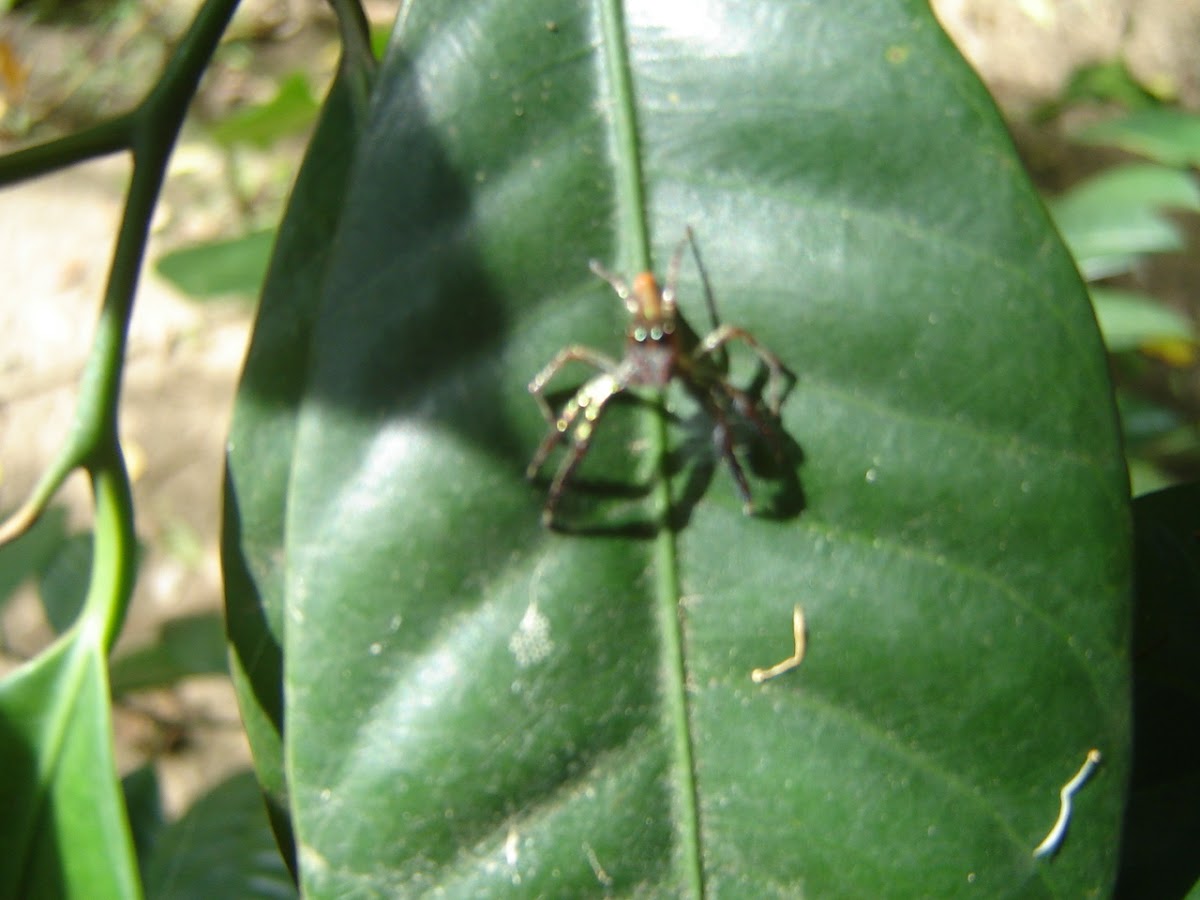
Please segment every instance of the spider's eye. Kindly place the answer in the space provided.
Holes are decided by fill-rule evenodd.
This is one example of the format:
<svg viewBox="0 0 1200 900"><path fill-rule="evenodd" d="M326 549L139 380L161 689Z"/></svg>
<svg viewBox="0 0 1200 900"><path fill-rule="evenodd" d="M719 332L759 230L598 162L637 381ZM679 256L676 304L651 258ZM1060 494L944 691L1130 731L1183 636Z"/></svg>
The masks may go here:
<svg viewBox="0 0 1200 900"><path fill-rule="evenodd" d="M660 327L657 326L651 329L650 335L651 339L656 340L661 340L664 336L664 330Z"/></svg>
<svg viewBox="0 0 1200 900"><path fill-rule="evenodd" d="M645 328L639 326L634 329L632 335L635 341L640 343L645 341L648 335Z"/></svg>

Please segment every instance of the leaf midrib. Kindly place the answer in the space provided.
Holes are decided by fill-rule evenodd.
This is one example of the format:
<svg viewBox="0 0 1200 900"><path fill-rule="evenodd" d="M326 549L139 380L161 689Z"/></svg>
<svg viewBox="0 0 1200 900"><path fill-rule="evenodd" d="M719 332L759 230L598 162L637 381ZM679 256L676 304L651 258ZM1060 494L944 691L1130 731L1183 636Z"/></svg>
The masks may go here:
<svg viewBox="0 0 1200 900"><path fill-rule="evenodd" d="M664 716L664 727L671 740L671 764L668 775L674 783L674 813L680 883L687 886L685 896L701 898L704 892L692 740L687 705L677 549L672 530L667 525L671 503L669 480L666 476L667 442L666 425L658 403L645 416L647 443L659 469L654 492L655 518L658 525L654 551L656 619L661 640ZM601 0L600 7L600 36L605 80L599 88L607 91L616 205L615 216L619 231L620 261L638 272L652 270L634 96L622 7L618 0Z"/></svg>

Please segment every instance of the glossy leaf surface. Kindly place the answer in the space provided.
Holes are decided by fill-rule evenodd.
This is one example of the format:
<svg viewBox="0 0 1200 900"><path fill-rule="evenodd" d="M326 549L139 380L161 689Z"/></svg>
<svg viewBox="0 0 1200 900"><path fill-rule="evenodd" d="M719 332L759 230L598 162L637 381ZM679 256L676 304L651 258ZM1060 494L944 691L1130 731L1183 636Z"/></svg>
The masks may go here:
<svg viewBox="0 0 1200 900"><path fill-rule="evenodd" d="M1018 165L991 102L920 3L416 3L407 5L378 81L340 209L292 207L290 221L330 224L319 290L264 314L259 330L292 321L298 345L277 343L275 361L296 393L269 392L248 375L239 413L228 539L233 551L265 536L229 602L265 601L258 627L282 654L285 731L262 764L285 773L305 894L493 896L954 896L1079 896L1112 884L1127 765L1129 532L1127 491L1101 343L1083 288ZM538 522L545 489L520 477L546 427L525 385L560 347L580 342L619 356L624 312L611 290L586 270L590 257L617 271L661 270L689 224L723 318L754 333L800 375L781 422L794 447L787 472L752 479L765 514L748 518L712 444L712 426L676 390L610 406L554 532ZM1066 844L1051 861L1031 855L1058 813L1058 790L1095 746L1107 762L1078 799ZM808 656L797 670L760 685L748 673L789 655L795 604L808 616ZM679 283L681 309L698 331L707 323L696 260L686 256ZM733 347L732 381L755 381L751 356ZM567 394L590 374L582 367L561 376Z"/></svg>
<svg viewBox="0 0 1200 900"><path fill-rule="evenodd" d="M0 837L7 849L5 865L0 866L0 898L104 896L114 898L136 898L142 895L113 757L106 662L94 629L76 627L55 646L0 681L0 800L6 813L0 826Z"/></svg>

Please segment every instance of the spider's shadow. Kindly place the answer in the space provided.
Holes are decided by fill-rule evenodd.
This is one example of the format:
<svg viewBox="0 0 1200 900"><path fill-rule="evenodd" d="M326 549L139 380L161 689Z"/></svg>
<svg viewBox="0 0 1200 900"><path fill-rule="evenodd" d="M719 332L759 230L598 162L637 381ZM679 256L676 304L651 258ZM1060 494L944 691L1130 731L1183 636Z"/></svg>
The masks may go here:
<svg viewBox="0 0 1200 900"><path fill-rule="evenodd" d="M745 392L755 405L755 412L775 438L769 441L750 419L727 410L735 453L749 479L756 506L755 517L773 520L792 519L805 509L805 498L798 471L804 460L802 447L784 430L782 423L762 406L761 397L767 374L760 371ZM733 480L720 450L720 425L695 404L681 414L665 410L658 401L632 392L613 398L613 407L648 407L658 410L667 422L672 445L666 461L666 474L676 483L667 525L675 532L687 527L695 508L707 492L719 467ZM644 514L644 501L654 487L652 482L637 483L613 478L575 477L570 481L551 529L572 535L647 538L657 535L659 525ZM549 476L535 480L544 491L549 485Z"/></svg>
<svg viewBox="0 0 1200 900"><path fill-rule="evenodd" d="M784 430L779 420L760 411L775 434L775 442L770 442L744 422L733 422L735 452L749 479L755 504L754 517L780 521L797 517L805 509L806 502L798 471L804 460L802 447ZM696 506L708 491L719 468L732 480L732 474L718 447L720 434L717 426L704 412L698 411L679 422L685 437L672 451L667 460L667 471L680 487L673 498L670 525L675 532L687 527Z"/></svg>

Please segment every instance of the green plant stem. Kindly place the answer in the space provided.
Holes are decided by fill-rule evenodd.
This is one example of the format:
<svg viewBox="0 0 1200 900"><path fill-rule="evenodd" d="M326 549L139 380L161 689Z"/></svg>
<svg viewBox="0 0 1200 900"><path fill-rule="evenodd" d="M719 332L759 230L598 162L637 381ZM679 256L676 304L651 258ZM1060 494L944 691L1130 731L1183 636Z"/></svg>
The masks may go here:
<svg viewBox="0 0 1200 900"><path fill-rule="evenodd" d="M92 352L82 380L75 429L66 449L89 469L96 506L96 540L92 578L83 621L98 623L106 649L111 649L125 614L132 591L135 560L134 514L129 481L119 440L117 418L128 331L150 225L172 151L192 97L237 4L237 0L207 0L172 56L159 81L134 114L133 142L134 168Z"/></svg>
<svg viewBox="0 0 1200 900"><path fill-rule="evenodd" d="M206 0L155 85L134 111L77 134L0 159L0 183L31 177L112 152L132 150L133 170L95 334L81 380L71 431L24 506L0 528L0 544L32 525L70 472L82 466L91 478L94 501L93 559L86 605L69 633L1 683L8 709L18 711L19 736L30 746L10 748L7 760L19 760L22 804L10 811L17 822L5 831L25 885L19 896L53 893L55 882L43 882L48 872L66 876L63 889L75 896L81 884L102 896L140 897L133 845L112 762L110 691L104 661L119 634L133 590L137 551L131 486L118 435L120 388L137 283L154 209L187 108L236 6L238 0ZM90 815L39 833L37 828L65 810L76 811L74 804ZM10 896L7 878L0 880L0 893ZM81 779L88 783L84 794L77 786Z"/></svg>
<svg viewBox="0 0 1200 900"><path fill-rule="evenodd" d="M0 160L0 182L49 172L70 164L123 149L133 150L134 169L113 257L98 326L84 371L71 434L22 507L0 526L0 545L17 537L33 524L70 473L83 464L92 468L96 459L110 460L121 457L116 424L127 336L150 224L170 157L190 101L237 4L237 0L207 0L169 60L159 81L134 111L76 135L24 150Z"/></svg>
<svg viewBox="0 0 1200 900"><path fill-rule="evenodd" d="M56 171L80 163L125 150L130 146L135 118L131 112L45 144L28 148L0 157L0 186L22 181Z"/></svg>
<svg viewBox="0 0 1200 900"><path fill-rule="evenodd" d="M133 588L136 569L137 546L134 528L134 513L129 475L115 439L111 445L116 451L94 464L89 471L92 481L95 510L95 530L93 562L88 593L80 620L80 630L94 633L107 654L119 633Z"/></svg>

